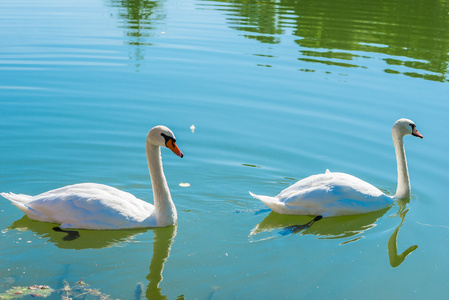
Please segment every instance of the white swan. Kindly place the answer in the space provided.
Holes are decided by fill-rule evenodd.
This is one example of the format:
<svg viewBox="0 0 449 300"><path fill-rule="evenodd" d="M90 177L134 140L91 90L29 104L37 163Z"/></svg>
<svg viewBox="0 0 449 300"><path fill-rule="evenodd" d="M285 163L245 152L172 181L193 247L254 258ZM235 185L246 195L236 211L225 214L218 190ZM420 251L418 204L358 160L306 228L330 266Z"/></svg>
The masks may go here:
<svg viewBox="0 0 449 300"><path fill-rule="evenodd" d="M410 185L406 159L403 143L403 137L410 134L420 138L424 138L417 130L415 124L411 120L405 119L400 119L393 124L392 135L397 159L398 181L397 188L395 196L388 196L372 185L351 175L343 173L332 173L328 170L323 174L313 175L307 178L301 180L282 191L275 197L256 195L250 192L252 196L260 200L271 209L276 212L282 214L305 215L320 215L324 217L347 215L361 214L378 210L386 207L392 204L394 200L408 198L410 197Z"/></svg>
<svg viewBox="0 0 449 300"><path fill-rule="evenodd" d="M82 183L67 186L46 192L36 196L8 193L1 193L2 196L9 200L30 218L35 220L61 224L60 228L97 229L115 229L149 227L162 227L175 224L177 220L177 212L171 197L162 166L160 147L166 147L182 158L183 154L176 145L175 137L171 130L164 126L156 126L149 131L146 141L146 148L147 160L151 178L154 198L154 206L137 198L131 194L106 185L93 183Z"/></svg>

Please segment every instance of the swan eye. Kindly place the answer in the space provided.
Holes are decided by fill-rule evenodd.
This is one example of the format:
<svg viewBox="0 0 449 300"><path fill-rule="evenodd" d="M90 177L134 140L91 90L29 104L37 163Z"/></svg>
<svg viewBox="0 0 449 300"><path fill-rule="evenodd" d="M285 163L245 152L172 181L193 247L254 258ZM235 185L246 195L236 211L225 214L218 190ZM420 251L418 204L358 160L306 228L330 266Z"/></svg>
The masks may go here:
<svg viewBox="0 0 449 300"><path fill-rule="evenodd" d="M177 142L175 141L177 140L172 137L165 135L167 134L161 133L161 136L164 137L166 146L167 144L171 139L173 142Z"/></svg>
<svg viewBox="0 0 449 300"><path fill-rule="evenodd" d="M415 129L415 124L410 123L409 125L411 126L413 132Z"/></svg>

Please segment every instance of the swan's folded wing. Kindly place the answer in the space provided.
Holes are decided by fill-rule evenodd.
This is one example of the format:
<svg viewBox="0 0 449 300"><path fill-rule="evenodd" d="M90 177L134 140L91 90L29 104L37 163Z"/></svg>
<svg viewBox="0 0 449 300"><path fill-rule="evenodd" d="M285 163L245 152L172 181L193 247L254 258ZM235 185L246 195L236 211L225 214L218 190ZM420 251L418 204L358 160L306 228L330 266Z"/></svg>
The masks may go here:
<svg viewBox="0 0 449 300"><path fill-rule="evenodd" d="M78 184L57 189L35 196L33 201L28 204L31 208L46 216L46 220L42 221L53 222L63 224L69 224L66 226L81 228L102 229L106 228L110 229L119 228L133 222L141 222L151 214L154 210L154 206L138 199L131 194L105 185L89 183Z"/></svg>
<svg viewBox="0 0 449 300"><path fill-rule="evenodd" d="M330 173L311 176L298 182L294 185L284 190L277 196L290 210L308 214L329 216L346 215L364 213L377 210L386 207L392 203L392 199L384 194L378 189L370 184L350 175L342 173Z"/></svg>
<svg viewBox="0 0 449 300"><path fill-rule="evenodd" d="M326 185L332 182L335 173L326 172L325 174L319 174L310 176L299 181L280 192L276 197L282 198L287 197L290 195L300 193L315 187L321 187Z"/></svg>

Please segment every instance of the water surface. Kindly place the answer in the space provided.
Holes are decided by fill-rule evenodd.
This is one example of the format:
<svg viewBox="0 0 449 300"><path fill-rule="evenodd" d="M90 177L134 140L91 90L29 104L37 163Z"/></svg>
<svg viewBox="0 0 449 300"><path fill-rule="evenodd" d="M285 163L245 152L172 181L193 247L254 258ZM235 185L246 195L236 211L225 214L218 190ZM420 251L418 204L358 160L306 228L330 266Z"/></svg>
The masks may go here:
<svg viewBox="0 0 449 300"><path fill-rule="evenodd" d="M253 299L341 298L352 299L441 299L447 296L449 233L447 197L446 193L449 143L447 139L448 98L449 6L447 1L330 1L125 1L6 1L0 4L0 108L0 191L35 195L67 184L94 182L115 186L151 203L153 199L144 150L146 132L156 124L165 124L175 132L178 144L186 156L181 160L169 151L162 151L165 172L178 212L178 225L166 228L95 232L81 229L76 239L51 229L55 225L31 221L5 199L1 198L0 293L13 286L48 285L55 289L82 280L115 299L139 299L140 291L145 299ZM297 180L328 169L353 174L394 195L396 185L396 165L391 136L391 125L400 117L412 118L425 139L405 138L412 189L412 198L380 211L364 215L323 219L294 234L285 234L284 227L311 222L313 216L283 216L271 212L247 192L274 195ZM59 299L62 295L55 292L50 298Z"/></svg>

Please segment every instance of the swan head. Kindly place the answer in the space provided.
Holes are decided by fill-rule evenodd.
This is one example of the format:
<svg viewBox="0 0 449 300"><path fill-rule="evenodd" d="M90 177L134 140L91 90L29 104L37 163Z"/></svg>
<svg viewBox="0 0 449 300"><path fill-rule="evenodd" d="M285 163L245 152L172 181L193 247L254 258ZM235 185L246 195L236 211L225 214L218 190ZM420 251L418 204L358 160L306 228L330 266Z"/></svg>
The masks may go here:
<svg viewBox="0 0 449 300"><path fill-rule="evenodd" d="M173 153L182 158L183 154L178 148L176 143L176 139L173 132L167 127L162 125L159 125L152 128L149 132L147 136L147 143L156 146L169 148Z"/></svg>
<svg viewBox="0 0 449 300"><path fill-rule="evenodd" d="M393 126L393 136L401 137L407 135L412 135L418 137L422 139L423 135L418 131L416 126L414 122L408 119L403 118L396 121Z"/></svg>

